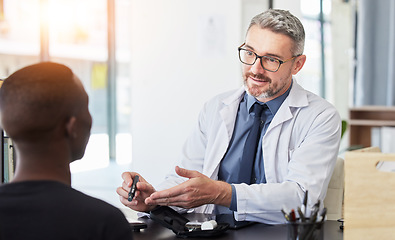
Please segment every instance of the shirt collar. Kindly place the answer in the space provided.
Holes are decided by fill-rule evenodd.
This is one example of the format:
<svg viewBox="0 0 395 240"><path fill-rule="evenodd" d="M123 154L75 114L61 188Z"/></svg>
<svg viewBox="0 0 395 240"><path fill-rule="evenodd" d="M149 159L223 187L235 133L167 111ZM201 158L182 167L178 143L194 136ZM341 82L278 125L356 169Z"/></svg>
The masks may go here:
<svg viewBox="0 0 395 240"><path fill-rule="evenodd" d="M293 84L293 81L292 81L290 86L285 93L278 97L265 103L263 103L259 101L254 97L246 93L244 97L244 98L247 102L247 108L249 112L250 113L251 113L253 104L256 102L262 105L265 104L266 104L273 115L275 115L278 110L284 101L287 97L288 96Z"/></svg>

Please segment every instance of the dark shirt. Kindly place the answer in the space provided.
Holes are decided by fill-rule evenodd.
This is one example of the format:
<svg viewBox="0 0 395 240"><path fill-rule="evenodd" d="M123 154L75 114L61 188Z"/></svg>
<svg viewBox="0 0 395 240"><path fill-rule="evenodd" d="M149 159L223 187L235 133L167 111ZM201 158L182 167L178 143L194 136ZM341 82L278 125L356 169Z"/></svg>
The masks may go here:
<svg viewBox="0 0 395 240"><path fill-rule="evenodd" d="M56 240L77 240L81 239L102 240L116 239L123 240L132 239L132 233L131 228L123 213L118 209L111 205L103 201L84 194L62 183L54 181L27 181L6 184L0 186L0 239L5 240L11 240L15 239L22 240L47 240L51 239Z"/></svg>

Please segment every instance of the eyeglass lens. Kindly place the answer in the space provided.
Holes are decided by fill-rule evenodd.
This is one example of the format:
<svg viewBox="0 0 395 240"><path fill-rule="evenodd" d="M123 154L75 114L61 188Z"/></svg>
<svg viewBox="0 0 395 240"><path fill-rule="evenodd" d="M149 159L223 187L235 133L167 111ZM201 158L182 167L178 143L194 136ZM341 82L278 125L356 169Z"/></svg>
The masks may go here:
<svg viewBox="0 0 395 240"><path fill-rule="evenodd" d="M249 65L253 65L257 59L259 57L254 52L243 49L240 49L239 52L239 56L242 63ZM263 57L260 57L262 67L267 70L272 71L277 71L280 65L280 63L277 59L265 56L261 56Z"/></svg>

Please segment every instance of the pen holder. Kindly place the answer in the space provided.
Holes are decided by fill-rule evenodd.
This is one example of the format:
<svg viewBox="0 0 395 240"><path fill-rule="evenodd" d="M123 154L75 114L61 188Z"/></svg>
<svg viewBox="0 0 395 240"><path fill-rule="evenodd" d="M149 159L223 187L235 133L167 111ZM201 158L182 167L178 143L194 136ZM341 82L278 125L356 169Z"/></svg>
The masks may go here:
<svg viewBox="0 0 395 240"><path fill-rule="evenodd" d="M322 221L316 222L310 222L307 218L305 222L301 221L298 220L294 222L288 222L287 225L288 236L287 240L323 240L324 238L323 229L324 225Z"/></svg>

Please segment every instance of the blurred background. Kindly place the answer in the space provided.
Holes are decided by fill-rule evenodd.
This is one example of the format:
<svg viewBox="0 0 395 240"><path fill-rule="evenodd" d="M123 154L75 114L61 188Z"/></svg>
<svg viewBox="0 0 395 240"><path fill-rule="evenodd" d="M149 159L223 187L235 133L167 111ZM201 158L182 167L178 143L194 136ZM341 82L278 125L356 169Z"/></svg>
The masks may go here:
<svg viewBox="0 0 395 240"><path fill-rule="evenodd" d="M241 69L236 48L243 42L250 19L257 14L269 8L280 8L288 10L300 18L305 27L306 35L305 53L308 57L305 66L295 78L303 87L325 98L335 106L343 119L348 120L349 108L359 104L371 104L364 102L358 103L359 95L355 93L359 86L369 85L358 83L357 38L362 30L357 31L368 1L358 0L139 0L0 0L0 78L5 78L19 68L41 61L55 61L69 66L83 82L90 98L89 106L93 119L92 134L84 158L71 164L73 187L117 206L121 205L114 190L123 182L120 175L124 171L137 171L153 184L157 185L171 168L171 163L177 159L184 141L196 123L199 112L206 100L221 92L242 86ZM347 132L342 141L341 150L348 147ZM380 14L383 9L392 9L385 6L376 9ZM393 105L393 101L375 104ZM376 28L374 22L369 29ZM393 4L385 0L379 2Z"/></svg>

